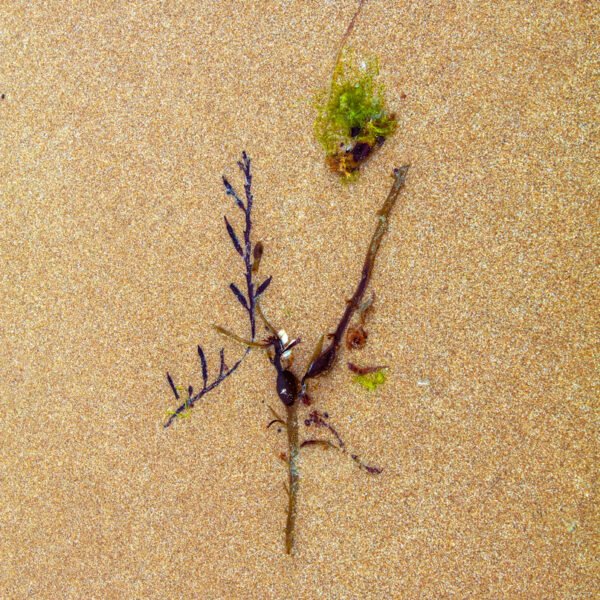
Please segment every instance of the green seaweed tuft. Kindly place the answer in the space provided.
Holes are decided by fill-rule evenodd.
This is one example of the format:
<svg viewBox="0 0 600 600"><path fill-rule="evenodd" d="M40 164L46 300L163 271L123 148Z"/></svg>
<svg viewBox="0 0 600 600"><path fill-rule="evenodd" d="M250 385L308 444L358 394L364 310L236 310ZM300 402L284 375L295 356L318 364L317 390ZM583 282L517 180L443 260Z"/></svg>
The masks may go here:
<svg viewBox="0 0 600 600"><path fill-rule="evenodd" d="M365 374L358 374L353 377L354 381L369 391L375 391L378 387L386 382L387 378L387 374L383 368L374 372L369 373Z"/></svg>
<svg viewBox="0 0 600 600"><path fill-rule="evenodd" d="M357 178L361 164L396 130L397 122L394 115L387 112L385 108L383 85L375 83L379 72L377 60L373 58L358 60L354 52L348 51L342 53L333 73L330 90L321 92L316 101L317 115L315 122L315 134L326 153L326 160L332 170L339 173L345 181L351 181Z"/></svg>

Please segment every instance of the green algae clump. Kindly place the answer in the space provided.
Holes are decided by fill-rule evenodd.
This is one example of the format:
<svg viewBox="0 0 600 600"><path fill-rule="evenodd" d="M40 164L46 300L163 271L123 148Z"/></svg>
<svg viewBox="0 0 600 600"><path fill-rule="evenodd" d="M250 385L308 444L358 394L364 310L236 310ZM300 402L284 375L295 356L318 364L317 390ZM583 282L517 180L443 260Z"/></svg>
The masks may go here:
<svg viewBox="0 0 600 600"><path fill-rule="evenodd" d="M334 70L330 90L322 93L317 99L317 117L315 123L315 134L326 153L326 161L332 171L339 173L344 181L354 181L358 176L361 164L395 132L397 125L395 115L387 112L385 108L383 85L375 82L379 72L377 61L373 58L359 61L354 52L343 52Z"/></svg>
<svg viewBox="0 0 600 600"><path fill-rule="evenodd" d="M375 391L378 387L386 382L387 375L384 369L380 369L376 371L364 374L358 374L353 377L354 382L358 383L360 385L365 389L369 391Z"/></svg>

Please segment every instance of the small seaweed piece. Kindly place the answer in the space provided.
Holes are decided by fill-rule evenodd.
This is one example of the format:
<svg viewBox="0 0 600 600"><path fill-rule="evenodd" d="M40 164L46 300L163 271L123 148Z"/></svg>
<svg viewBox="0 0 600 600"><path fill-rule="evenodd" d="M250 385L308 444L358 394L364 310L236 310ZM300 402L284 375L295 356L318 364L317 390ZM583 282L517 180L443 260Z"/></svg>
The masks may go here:
<svg viewBox="0 0 600 600"><path fill-rule="evenodd" d="M380 385L384 384L387 378L387 374L384 367L376 370L361 374L354 375L353 380L364 388L370 391L376 390Z"/></svg>
<svg viewBox="0 0 600 600"><path fill-rule="evenodd" d="M346 346L348 350L361 349L365 346L368 338L368 331L365 329L366 317L372 306L374 301L375 294L372 292L371 297L362 302L357 310L359 320L358 325L350 326L346 334Z"/></svg>
<svg viewBox="0 0 600 600"><path fill-rule="evenodd" d="M346 346L348 350L361 349L365 346L368 338L368 332L362 324L358 324L349 328L346 334Z"/></svg>
<svg viewBox="0 0 600 600"><path fill-rule="evenodd" d="M383 85L375 82L379 72L378 61L373 58L359 59L354 52L341 49L336 62L329 91L320 93L316 100L317 116L315 123L315 134L326 153L326 161L331 170L339 174L343 181L354 181L358 176L360 167L396 130L397 122L394 114L386 111Z"/></svg>
<svg viewBox="0 0 600 600"><path fill-rule="evenodd" d="M382 468L371 466L366 463L355 453L349 453L345 443L338 432L330 423L328 414L314 410L310 413L309 418L304 421L306 427L314 426L326 428L334 436L337 443L330 441L332 440L310 438L305 440L300 444L300 448L311 446L320 446L326 448L333 448L338 450L345 454L349 454L350 458L362 469L372 474L381 474Z"/></svg>
<svg viewBox="0 0 600 600"><path fill-rule="evenodd" d="M250 328L250 341L246 348L245 352L231 367L227 367L223 347L220 351L219 372L216 378L209 384L207 360L202 346L198 345L197 350L201 364L202 388L194 395L192 386L188 386L188 396L185 402L176 409L168 412L169 416L164 425L165 428L169 427L175 419L188 413L198 400L214 389L237 370L249 352L254 343L256 332L256 305L258 297L265 292L271 281L270 277L264 281L256 288L253 276L257 271L258 263L262 254L262 243L253 247L251 239L252 227L252 214L253 202L251 160L244 151L241 160L237 163L244 178L244 190L245 202L224 175L222 179L226 194L234 199L234 203L244 214L245 228L243 234L243 245L229 220L224 216L226 230L236 253L242 257L244 265L244 272L246 287L245 294L233 281L229 286L235 297L248 315ZM176 400L180 400L180 395L171 375L167 372L167 380ZM222 329L225 334L245 342L244 340Z"/></svg>
<svg viewBox="0 0 600 600"><path fill-rule="evenodd" d="M381 365L377 366L369 366L361 367L351 362L348 362L347 365L350 371L356 374L363 375L376 372L387 368L389 367Z"/></svg>

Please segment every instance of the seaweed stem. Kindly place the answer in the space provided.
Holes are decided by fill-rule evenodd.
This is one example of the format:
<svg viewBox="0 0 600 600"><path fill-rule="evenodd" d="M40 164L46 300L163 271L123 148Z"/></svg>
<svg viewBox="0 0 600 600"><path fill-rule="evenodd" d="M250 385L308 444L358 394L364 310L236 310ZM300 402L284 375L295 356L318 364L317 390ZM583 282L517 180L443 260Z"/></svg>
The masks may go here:
<svg viewBox="0 0 600 600"><path fill-rule="evenodd" d="M213 328L219 333L249 348L257 348L264 349L269 346L263 343L247 340L237 335L222 327L217 325L213 325Z"/></svg>
<svg viewBox="0 0 600 600"><path fill-rule="evenodd" d="M367 0L359 0L359 5L355 11L352 18L347 27L346 31L342 37L338 51L336 55L336 59L334 65L334 75L340 61L343 50L352 31L366 1Z"/></svg>
<svg viewBox="0 0 600 600"><path fill-rule="evenodd" d="M316 410L310 413L310 418L305 421L305 425L309 426L314 423L317 427L324 427L332 433L337 440L337 444L325 439L318 439L312 438L305 440L300 444L300 448L319 445L336 449L344 454L349 455L352 460L358 464L359 468L366 471L371 474L380 474L383 470L378 467L368 465L355 453L349 453L346 445L337 431L327 420L326 413L320 413Z"/></svg>
<svg viewBox="0 0 600 600"><path fill-rule="evenodd" d="M383 237L388 227L389 216L405 183L406 178L409 168L409 164L393 170L394 180L385 202L377 213L378 221L365 257L360 280L352 297L348 302L345 310L333 334L330 334L330 343L309 365L301 383L304 389L306 379L315 377L329 371L335 362L337 356L337 352L346 329L355 312L359 309L370 281L377 254Z"/></svg>
<svg viewBox="0 0 600 600"><path fill-rule="evenodd" d="M268 406L268 408L272 415L278 420L283 422L283 417L276 412L271 406Z"/></svg>
<svg viewBox="0 0 600 600"><path fill-rule="evenodd" d="M299 446L298 421L297 415L298 403L294 402L293 404L286 406L287 414L288 453L289 457L288 466L288 509L285 533L285 550L287 554L292 554L294 544L295 532L295 524L297 512L297 497L299 486L299 466L298 468Z"/></svg>

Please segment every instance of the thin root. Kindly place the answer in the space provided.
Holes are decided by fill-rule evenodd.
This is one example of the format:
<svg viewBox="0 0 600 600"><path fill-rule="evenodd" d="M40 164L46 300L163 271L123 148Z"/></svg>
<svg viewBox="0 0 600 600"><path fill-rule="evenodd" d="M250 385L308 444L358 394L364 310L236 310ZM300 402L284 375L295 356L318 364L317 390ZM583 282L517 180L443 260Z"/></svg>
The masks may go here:
<svg viewBox="0 0 600 600"><path fill-rule="evenodd" d="M274 417L275 419L285 424L285 422L281 416L269 405L268 404L268 408L271 413Z"/></svg>

